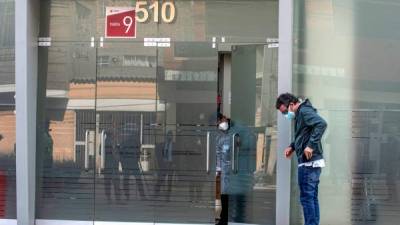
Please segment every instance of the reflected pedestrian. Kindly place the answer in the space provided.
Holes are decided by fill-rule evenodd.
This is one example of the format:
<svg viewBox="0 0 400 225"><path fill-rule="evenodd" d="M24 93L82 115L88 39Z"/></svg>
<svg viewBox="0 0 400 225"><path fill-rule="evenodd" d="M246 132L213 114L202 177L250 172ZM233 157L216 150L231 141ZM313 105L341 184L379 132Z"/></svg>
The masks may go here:
<svg viewBox="0 0 400 225"><path fill-rule="evenodd" d="M157 172L157 182L155 188L155 193L157 197L164 197L166 201L170 201L170 197L172 188L172 184L175 171L175 167L173 159L173 149L174 147L173 134L172 130L168 130L165 136L164 142L157 146L156 150L158 167ZM166 187L165 192L161 192L161 187Z"/></svg>
<svg viewBox="0 0 400 225"><path fill-rule="evenodd" d="M113 186L115 195L118 202L120 199L120 178L119 174L120 160L120 143L117 124L113 119L111 128L107 129L105 133L105 164L104 173L105 191L108 203L112 202L111 201L111 186Z"/></svg>

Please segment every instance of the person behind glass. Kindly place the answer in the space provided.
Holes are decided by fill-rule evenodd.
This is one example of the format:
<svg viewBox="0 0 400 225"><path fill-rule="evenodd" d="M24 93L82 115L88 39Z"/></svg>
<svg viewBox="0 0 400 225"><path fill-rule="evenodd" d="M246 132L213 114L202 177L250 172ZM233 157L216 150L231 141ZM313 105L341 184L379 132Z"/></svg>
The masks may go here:
<svg viewBox="0 0 400 225"><path fill-rule="evenodd" d="M302 205L305 225L318 225L320 221L320 215L318 197L318 190L319 180L321 172L321 168L325 167L325 162L323 156L323 151L321 141L321 139L327 127L327 123L322 117L318 115L317 111L308 99L302 100L289 93L284 93L277 98L276 107L287 119L294 122L294 141L284 151L285 157L290 158L295 151L298 161L298 182L300 190L300 201Z"/></svg>
<svg viewBox="0 0 400 225"><path fill-rule="evenodd" d="M140 135L137 128L135 123L134 125L127 123L125 123L122 128L119 137L120 141L119 156L122 168L123 182L123 191L125 195L125 200L130 200L130 192L132 188L130 187L131 176L135 177L135 182L139 197L142 201L146 198L142 176L139 166L140 160Z"/></svg>
<svg viewBox="0 0 400 225"><path fill-rule="evenodd" d="M41 141L43 141L44 152L43 161L43 167L44 167L46 172L51 172L51 168L53 167L53 140L50 134L51 131L50 126L50 122L51 121L47 120L43 129L43 135Z"/></svg>
<svg viewBox="0 0 400 225"><path fill-rule="evenodd" d="M114 186L114 191L117 201L120 201L120 179L119 175L120 165L120 138L116 120L112 120L111 128L106 129L105 136L105 160L104 177L106 198L108 203L111 203L111 186Z"/></svg>
<svg viewBox="0 0 400 225"><path fill-rule="evenodd" d="M220 218L217 224L220 225L228 225L228 209L230 189L230 184L232 169L231 159L232 157L232 146L233 130L231 125L231 120L225 116L219 114L218 119L218 127L219 131L216 137L216 166L217 176L219 175L221 178L220 191L221 189L221 205L222 209L221 211Z"/></svg>
<svg viewBox="0 0 400 225"><path fill-rule="evenodd" d="M165 136L164 142L158 144L156 148L156 156L158 168L157 171L157 182L154 188L154 192L156 196L160 198L163 197L166 201L170 201L174 171L175 168L173 160L173 151L174 145L173 138L173 134L172 130L168 130ZM166 188L165 192L161 192L162 187Z"/></svg>

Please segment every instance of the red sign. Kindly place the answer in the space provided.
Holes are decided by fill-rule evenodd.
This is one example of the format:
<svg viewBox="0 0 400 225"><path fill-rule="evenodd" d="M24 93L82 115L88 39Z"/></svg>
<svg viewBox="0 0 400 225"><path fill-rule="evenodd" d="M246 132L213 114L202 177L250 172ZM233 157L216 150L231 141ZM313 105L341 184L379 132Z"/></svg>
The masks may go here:
<svg viewBox="0 0 400 225"><path fill-rule="evenodd" d="M106 13L105 36L107 38L136 38L136 28L135 11L135 7L106 7Z"/></svg>

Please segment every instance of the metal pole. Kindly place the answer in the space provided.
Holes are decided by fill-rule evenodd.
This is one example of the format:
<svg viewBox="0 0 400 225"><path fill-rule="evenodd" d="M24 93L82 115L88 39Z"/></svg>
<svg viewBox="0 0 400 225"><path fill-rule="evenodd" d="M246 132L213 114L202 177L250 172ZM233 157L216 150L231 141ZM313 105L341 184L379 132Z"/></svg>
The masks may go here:
<svg viewBox="0 0 400 225"><path fill-rule="evenodd" d="M17 199L17 221L18 225L33 225L35 217L36 168L36 125L38 69L38 40L37 40L39 28L39 2L36 0L17 0L15 3L15 67L16 93L16 179L17 187L16 191Z"/></svg>

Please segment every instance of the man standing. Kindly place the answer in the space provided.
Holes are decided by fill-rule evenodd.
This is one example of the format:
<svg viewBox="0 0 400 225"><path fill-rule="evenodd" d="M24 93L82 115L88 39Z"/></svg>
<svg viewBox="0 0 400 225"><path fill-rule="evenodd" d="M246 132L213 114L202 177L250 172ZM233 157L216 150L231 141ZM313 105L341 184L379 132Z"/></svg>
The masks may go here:
<svg viewBox="0 0 400 225"><path fill-rule="evenodd" d="M318 198L318 189L319 179L321 172L321 168L325 167L325 162L323 158L323 151L321 143L321 138L326 130L327 124L325 120L317 114L317 110L312 105L308 99L302 101L295 96L289 93L284 93L279 96L276 102L276 108L289 120L294 120L294 140L289 147L284 150L285 157L290 158L293 152L296 152L298 163L298 182L300 190L300 199L303 209L305 225L318 225L320 220L320 216Z"/></svg>

